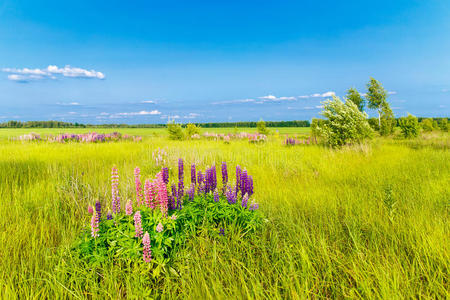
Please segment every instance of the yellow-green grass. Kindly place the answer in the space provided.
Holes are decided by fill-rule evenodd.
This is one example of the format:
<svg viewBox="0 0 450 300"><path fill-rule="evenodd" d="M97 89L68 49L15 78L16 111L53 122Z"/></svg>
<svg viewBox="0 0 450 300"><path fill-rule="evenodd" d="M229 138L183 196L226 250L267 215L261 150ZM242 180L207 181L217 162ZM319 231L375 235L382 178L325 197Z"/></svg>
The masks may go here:
<svg viewBox="0 0 450 300"><path fill-rule="evenodd" d="M170 141L162 134L154 138L149 133L142 143L126 142L92 144L0 141L0 282L0 298L99 298L161 296L165 298L221 299L256 298L270 299L303 298L448 298L449 244L450 155L447 147L432 147L436 144L448 144L448 134L432 137L435 143L424 143L422 138L410 141L377 138L366 145L333 150L318 145L287 147L282 145L282 138L272 136L266 144L251 144L246 141L233 141L229 144L216 141ZM171 172L176 170L176 160L180 157L185 159L187 175L189 164L194 163L202 167L227 161L229 166L242 165L254 176L255 196L266 219L263 229L251 238L243 238L236 232L226 232L225 240L210 239L206 233L191 239L177 254L170 270L157 279L148 278L142 271L128 266L108 265L102 270L90 270L68 254L68 250L83 227L90 223L86 207L98 198L106 206L110 206L110 171L114 164L118 166L121 178L120 186L123 201L132 197L134 187L133 168L140 165L144 177L153 177L158 169L152 159L152 150L165 147L169 153ZM390 185L396 202L392 222L384 204L385 190ZM107 129L133 134L157 131L153 129ZM70 130L40 130L36 132L65 132Z"/></svg>

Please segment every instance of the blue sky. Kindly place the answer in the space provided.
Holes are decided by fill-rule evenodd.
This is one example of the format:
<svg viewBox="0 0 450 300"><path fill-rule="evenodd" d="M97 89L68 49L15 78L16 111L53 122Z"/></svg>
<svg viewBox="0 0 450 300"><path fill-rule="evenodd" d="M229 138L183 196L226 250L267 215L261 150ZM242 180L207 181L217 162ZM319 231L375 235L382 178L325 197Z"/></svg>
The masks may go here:
<svg viewBox="0 0 450 300"><path fill-rule="evenodd" d="M321 102L332 94L344 96L347 89L353 86L363 93L370 76L381 81L390 94L388 99L398 117L408 112L420 116L450 116L450 1L165 1L22 1L2 0L0 6L0 122L7 120L57 120L87 123L165 123L170 116L180 122L194 122L309 119L319 116Z"/></svg>

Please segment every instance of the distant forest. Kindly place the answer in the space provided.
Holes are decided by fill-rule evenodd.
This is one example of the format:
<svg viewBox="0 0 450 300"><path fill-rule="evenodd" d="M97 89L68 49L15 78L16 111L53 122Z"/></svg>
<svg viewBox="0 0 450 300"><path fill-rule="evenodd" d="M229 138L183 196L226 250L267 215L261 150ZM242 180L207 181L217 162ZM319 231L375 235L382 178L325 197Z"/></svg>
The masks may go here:
<svg viewBox="0 0 450 300"><path fill-rule="evenodd" d="M75 123L56 121L29 121L25 122L17 121L7 121L9 122L0 123L0 128L166 128L168 124L103 124L99 125ZM223 128L246 127L257 127L257 122L228 122L224 123L192 123L203 128ZM265 121L267 127L310 127L310 121L303 121L296 120L292 121Z"/></svg>

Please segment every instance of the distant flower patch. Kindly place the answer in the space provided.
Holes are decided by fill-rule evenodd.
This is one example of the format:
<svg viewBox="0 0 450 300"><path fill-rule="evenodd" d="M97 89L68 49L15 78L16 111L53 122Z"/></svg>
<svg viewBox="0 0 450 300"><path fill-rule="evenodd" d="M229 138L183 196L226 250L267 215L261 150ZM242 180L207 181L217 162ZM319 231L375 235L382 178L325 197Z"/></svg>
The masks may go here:
<svg viewBox="0 0 450 300"><path fill-rule="evenodd" d="M207 132L201 135L201 136L197 134L192 135L190 139L199 139L203 137L203 138L211 140L222 140L225 142L229 142L232 140L243 140L247 139L249 142L254 143L264 142L267 141L267 136L263 134L257 133L249 133L243 132L235 134L229 133L226 134L210 133Z"/></svg>
<svg viewBox="0 0 450 300"><path fill-rule="evenodd" d="M110 134L101 134L93 132L94 133L76 134L68 134L68 133L56 135L57 136L50 135L43 137L36 133L32 133L23 135L18 137L17 140L24 141L33 141L37 140L44 141L64 143L69 142L95 143L106 142L113 142L123 140L138 142L142 141L142 137L138 136L131 136L126 134L122 134L118 132L114 132Z"/></svg>
<svg viewBox="0 0 450 300"><path fill-rule="evenodd" d="M191 184L185 192L184 179L184 162L179 158L177 182L170 182L168 168L164 168L152 178L145 179L142 185L140 170L137 166L134 172L135 191L133 200L128 200L123 212L121 206L122 202L119 193L119 174L117 168L113 166L111 180L111 210L106 214L106 218L102 218L102 209L99 202L87 208L91 218L90 228L86 228L79 238L73 251L83 260L93 265L99 265L106 261L113 262L122 261L149 264L153 269L153 275L157 276L189 237L195 236L199 230L206 230L214 237L226 236L226 227L232 226L242 231L243 235L253 232L261 226L262 217L253 198L253 177L239 166L236 167L236 183L230 183L228 179L228 168L225 162L221 164L222 182L218 187L216 167L213 165L204 171L198 170L195 164L190 165Z"/></svg>
<svg viewBox="0 0 450 300"><path fill-rule="evenodd" d="M314 138L310 137L302 139L299 139L286 136L286 138L284 142L285 145L290 146L298 145L302 144L304 145L317 144L317 140L314 136Z"/></svg>

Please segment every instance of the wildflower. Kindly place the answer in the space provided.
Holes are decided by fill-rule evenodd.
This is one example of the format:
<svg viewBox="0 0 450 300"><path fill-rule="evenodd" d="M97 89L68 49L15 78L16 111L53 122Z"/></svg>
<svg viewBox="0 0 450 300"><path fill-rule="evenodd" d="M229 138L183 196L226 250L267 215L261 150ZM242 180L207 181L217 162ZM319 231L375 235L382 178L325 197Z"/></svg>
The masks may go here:
<svg viewBox="0 0 450 300"><path fill-rule="evenodd" d="M92 215L94 210L93 209L93 208L90 204L88 207L88 213Z"/></svg>
<svg viewBox="0 0 450 300"><path fill-rule="evenodd" d="M248 180L247 172L245 169L241 174L240 184L239 186L241 193L241 195L245 195L247 186L247 178Z"/></svg>
<svg viewBox="0 0 450 300"><path fill-rule="evenodd" d="M93 214L91 220L91 236L95 238L99 236L98 231L99 233L99 218L97 214Z"/></svg>
<svg viewBox="0 0 450 300"><path fill-rule="evenodd" d="M201 171L198 171L197 180L197 182L199 185L203 183L203 175Z"/></svg>
<svg viewBox="0 0 450 300"><path fill-rule="evenodd" d="M224 235L225 233L224 228L220 228L219 232L220 230L219 235L225 236Z"/></svg>
<svg viewBox="0 0 450 300"><path fill-rule="evenodd" d="M99 221L101 218L101 204L98 199L95 204L96 215L97 214L98 216Z"/></svg>
<svg viewBox="0 0 450 300"><path fill-rule="evenodd" d="M166 167L162 169L163 181L166 185L169 183L169 169Z"/></svg>
<svg viewBox="0 0 450 300"><path fill-rule="evenodd" d="M119 181L119 177L117 168L114 166L112 169L111 181L112 193L112 204L113 212L116 213L120 212L120 200L118 188Z"/></svg>
<svg viewBox="0 0 450 300"><path fill-rule="evenodd" d="M178 181L179 179L178 186L178 196L181 197L184 195L184 169L183 160L180 158L178 161Z"/></svg>
<svg viewBox="0 0 450 300"><path fill-rule="evenodd" d="M143 242L143 260L148 263L150 262L152 258L151 255L151 247L150 238L148 232L146 232L143 237L142 244Z"/></svg>
<svg viewBox="0 0 450 300"><path fill-rule="evenodd" d="M228 175L227 166L226 162L222 162L222 183L224 188L227 185L228 181Z"/></svg>
<svg viewBox="0 0 450 300"><path fill-rule="evenodd" d="M189 197L190 200L193 200L195 195L195 185L190 185L192 186L188 189L187 193Z"/></svg>
<svg viewBox="0 0 450 300"><path fill-rule="evenodd" d="M130 200L129 199L126 205L126 215L132 215L133 212L132 201Z"/></svg>
<svg viewBox="0 0 450 300"><path fill-rule="evenodd" d="M257 203L252 203L249 208L250 211L251 209L251 211L259 209L259 204Z"/></svg>
<svg viewBox="0 0 450 300"><path fill-rule="evenodd" d="M217 186L217 177L216 168L214 164L211 168L212 184L212 189L210 190L215 190Z"/></svg>
<svg viewBox="0 0 450 300"><path fill-rule="evenodd" d="M196 168L195 164L192 164L191 167L191 183L194 185L196 185Z"/></svg>
<svg viewBox="0 0 450 300"><path fill-rule="evenodd" d="M247 179L246 192L249 196L249 197L253 195L254 192L253 187L253 180L252 176L249 175Z"/></svg>
<svg viewBox="0 0 450 300"><path fill-rule="evenodd" d="M135 179L135 183L136 195L137 205L140 206L143 204L142 185L140 178L140 168L138 167L136 167L134 171Z"/></svg>
<svg viewBox="0 0 450 300"><path fill-rule="evenodd" d="M172 195L170 197L169 205L169 209L173 209L177 208L175 206L176 197L177 199L178 195L177 189L175 184L172 184Z"/></svg>
<svg viewBox="0 0 450 300"><path fill-rule="evenodd" d="M247 192L242 198L242 207L247 208L248 201L248 197L249 199Z"/></svg>
<svg viewBox="0 0 450 300"><path fill-rule="evenodd" d="M155 200L154 183L147 179L145 182L144 188L145 200L145 205L150 208L154 209L155 207Z"/></svg>
<svg viewBox="0 0 450 300"><path fill-rule="evenodd" d="M159 223L156 228L156 231L160 233L161 232L165 229L164 228L162 224L163 223Z"/></svg>
<svg viewBox="0 0 450 300"><path fill-rule="evenodd" d="M177 215L173 214L170 218L173 220L176 220L177 219Z"/></svg>
<svg viewBox="0 0 450 300"><path fill-rule="evenodd" d="M135 237L142 237L143 232L142 227L141 216L140 211L137 211L134 216L135 235Z"/></svg>
<svg viewBox="0 0 450 300"><path fill-rule="evenodd" d="M214 192L214 201L217 202L219 201L219 195L216 189Z"/></svg>
<svg viewBox="0 0 450 300"><path fill-rule="evenodd" d="M236 203L236 194L233 190L231 186L227 186L226 192L225 195L229 204L233 204Z"/></svg>
<svg viewBox="0 0 450 300"><path fill-rule="evenodd" d="M240 185L241 175L242 171L240 166L238 166L240 165L236 166L236 186L239 187L240 187L241 183ZM236 188L236 195L238 191Z"/></svg>
<svg viewBox="0 0 450 300"><path fill-rule="evenodd" d="M168 207L167 187L166 186L162 179L162 175L160 171L157 175L156 184L157 189L158 193L158 200L162 214L165 216L167 215Z"/></svg>
<svg viewBox="0 0 450 300"><path fill-rule="evenodd" d="M112 215L111 211L108 211L107 216L107 220L112 220Z"/></svg>

